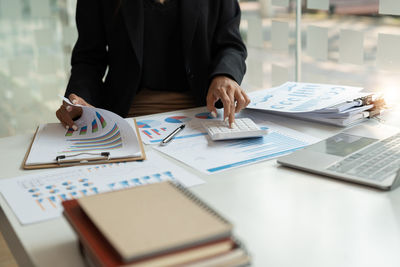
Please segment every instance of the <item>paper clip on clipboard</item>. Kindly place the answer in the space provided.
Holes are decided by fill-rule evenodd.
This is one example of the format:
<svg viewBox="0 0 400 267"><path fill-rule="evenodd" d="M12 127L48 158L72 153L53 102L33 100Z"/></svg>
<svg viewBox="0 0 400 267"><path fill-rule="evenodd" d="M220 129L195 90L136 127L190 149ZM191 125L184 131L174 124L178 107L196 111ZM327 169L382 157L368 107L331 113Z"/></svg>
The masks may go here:
<svg viewBox="0 0 400 267"><path fill-rule="evenodd" d="M100 153L80 153L72 155L63 155L57 156L55 160L59 166L74 165L78 164L99 163L108 163L110 159L110 152L102 152ZM70 159L68 158L73 158L82 155L91 155L98 156L98 157L79 159Z"/></svg>

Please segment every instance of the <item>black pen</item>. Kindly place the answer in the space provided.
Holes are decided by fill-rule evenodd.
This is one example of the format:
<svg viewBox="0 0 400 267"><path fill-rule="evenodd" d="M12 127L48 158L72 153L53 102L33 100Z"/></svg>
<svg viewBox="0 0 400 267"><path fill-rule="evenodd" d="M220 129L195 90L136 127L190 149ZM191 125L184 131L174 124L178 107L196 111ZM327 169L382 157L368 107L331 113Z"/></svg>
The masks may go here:
<svg viewBox="0 0 400 267"><path fill-rule="evenodd" d="M176 129L164 139L161 141L160 145L165 145L171 141L179 132L185 128L185 125L183 124Z"/></svg>

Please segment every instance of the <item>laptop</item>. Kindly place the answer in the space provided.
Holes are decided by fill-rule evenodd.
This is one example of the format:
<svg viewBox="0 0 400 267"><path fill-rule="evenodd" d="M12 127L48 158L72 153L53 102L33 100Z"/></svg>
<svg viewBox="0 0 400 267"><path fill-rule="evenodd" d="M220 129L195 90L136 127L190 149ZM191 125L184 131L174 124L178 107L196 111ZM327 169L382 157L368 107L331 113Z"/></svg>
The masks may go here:
<svg viewBox="0 0 400 267"><path fill-rule="evenodd" d="M400 186L400 129L379 124L374 126L368 125L360 125L353 127L327 139L286 156L279 159L278 163L282 165L347 181L375 187L384 190L390 190Z"/></svg>

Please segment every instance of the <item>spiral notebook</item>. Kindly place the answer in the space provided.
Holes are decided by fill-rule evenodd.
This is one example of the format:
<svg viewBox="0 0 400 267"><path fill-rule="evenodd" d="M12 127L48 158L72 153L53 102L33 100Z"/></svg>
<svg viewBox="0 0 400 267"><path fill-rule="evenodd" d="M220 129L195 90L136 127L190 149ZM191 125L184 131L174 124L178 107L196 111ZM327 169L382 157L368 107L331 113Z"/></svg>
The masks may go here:
<svg viewBox="0 0 400 267"><path fill-rule="evenodd" d="M82 198L78 200L80 207L117 252L123 261L126 262L176 251L227 238L231 236L232 224L222 217L215 211L196 197L182 186L171 181L149 185Z"/></svg>

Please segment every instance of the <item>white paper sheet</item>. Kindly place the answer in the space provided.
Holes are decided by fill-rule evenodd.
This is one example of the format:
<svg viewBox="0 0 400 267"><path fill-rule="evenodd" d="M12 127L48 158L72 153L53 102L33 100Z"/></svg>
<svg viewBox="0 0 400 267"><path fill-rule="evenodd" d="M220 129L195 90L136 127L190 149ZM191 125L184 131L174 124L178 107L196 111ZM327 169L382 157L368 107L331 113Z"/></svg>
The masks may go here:
<svg viewBox="0 0 400 267"><path fill-rule="evenodd" d="M56 156L67 155L72 160L78 158L80 159L98 157L101 152L109 152L112 159L140 156L140 148L136 133L126 121L116 114L106 110L88 107L82 107L83 113L80 119L75 122L78 129L76 132L71 129L65 129L61 123L53 123L40 125L37 134L26 163L28 165L44 163L55 163ZM73 157L80 153L86 154Z"/></svg>
<svg viewBox="0 0 400 267"><path fill-rule="evenodd" d="M329 0L307 0L307 8L310 9L328 10L329 8Z"/></svg>
<svg viewBox="0 0 400 267"><path fill-rule="evenodd" d="M218 141L214 142L207 136L201 136L189 139L176 140L169 145L164 147L156 147L156 149L206 174L211 174L251 164L270 159L289 153L318 141L318 139L290 129L276 125L270 122L265 122L252 118L259 126L269 129L271 132L263 137L257 138L228 141Z"/></svg>
<svg viewBox="0 0 400 267"><path fill-rule="evenodd" d="M272 28L271 32L272 38L272 48L276 50L284 51L288 51L289 45L289 24L286 22L276 21L272 21Z"/></svg>
<svg viewBox="0 0 400 267"><path fill-rule="evenodd" d="M363 47L364 39L364 35L361 31L347 30L341 30L340 37L339 50L340 54L339 61L342 63L349 63L353 64L362 65L364 61L364 45Z"/></svg>
<svg viewBox="0 0 400 267"><path fill-rule="evenodd" d="M307 29L307 54L314 58L318 60L327 60L328 56L328 29L323 27L313 26L308 26Z"/></svg>
<svg viewBox="0 0 400 267"><path fill-rule="evenodd" d="M383 34L379 34L378 43L377 60L377 64L378 68L382 70L397 71L400 69L400 35Z"/></svg>
<svg viewBox="0 0 400 267"><path fill-rule="evenodd" d="M65 200L79 198L85 196L131 187L168 180L177 180L185 186L189 187L205 183L204 181L181 168L174 165L170 162L154 152L148 152L146 161L140 162L117 163L82 167L65 168L52 171L1 180L0 185L1 192L12 209L18 218L21 224L29 224L60 217L62 212L61 202Z"/></svg>
<svg viewBox="0 0 400 267"><path fill-rule="evenodd" d="M248 108L278 112L294 113L309 112L322 109L328 107L347 101L349 99L354 99L358 97L359 93L363 88L359 87L355 87L335 85L288 82L278 87L252 92L249 95L251 102Z"/></svg>
<svg viewBox="0 0 400 267"><path fill-rule="evenodd" d="M380 14L395 15L400 15L400 1L398 0L380 0L379 3L379 12Z"/></svg>
<svg viewBox="0 0 400 267"><path fill-rule="evenodd" d="M272 5L283 7L288 7L289 3L289 0L272 0Z"/></svg>

